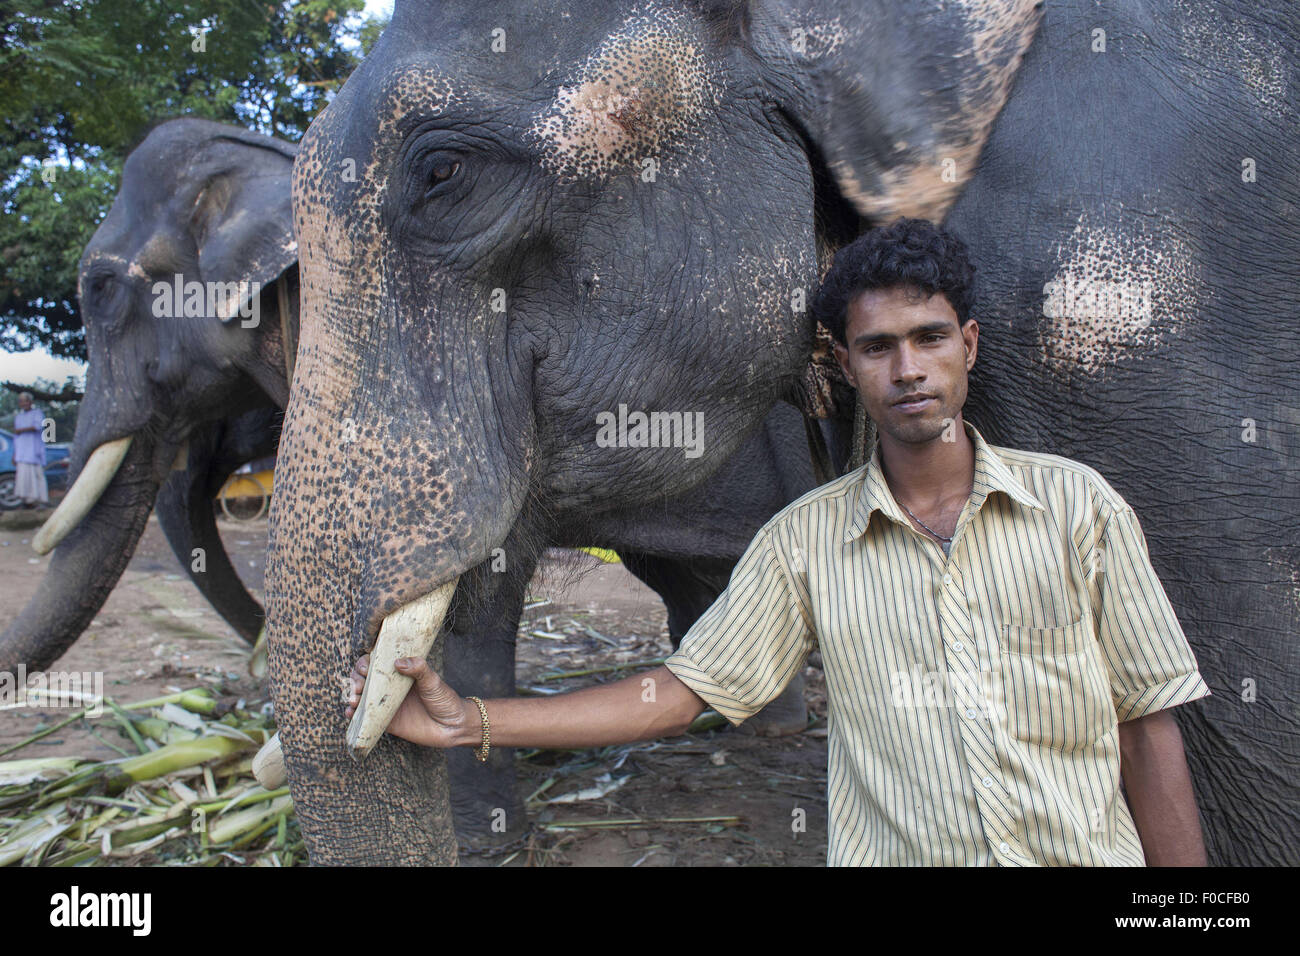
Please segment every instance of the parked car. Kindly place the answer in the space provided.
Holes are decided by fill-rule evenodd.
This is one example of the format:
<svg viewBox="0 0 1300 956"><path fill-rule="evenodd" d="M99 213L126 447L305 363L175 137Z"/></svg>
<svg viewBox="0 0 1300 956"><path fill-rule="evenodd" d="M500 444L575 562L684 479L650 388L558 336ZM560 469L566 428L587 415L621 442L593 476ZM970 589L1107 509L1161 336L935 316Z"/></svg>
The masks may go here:
<svg viewBox="0 0 1300 956"><path fill-rule="evenodd" d="M22 503L15 493L16 471L13 459L14 437L12 432L0 428L0 510L8 510L18 508ZM69 465L70 447L69 443L51 443L46 445L46 460L45 471L47 483L50 490L66 490Z"/></svg>

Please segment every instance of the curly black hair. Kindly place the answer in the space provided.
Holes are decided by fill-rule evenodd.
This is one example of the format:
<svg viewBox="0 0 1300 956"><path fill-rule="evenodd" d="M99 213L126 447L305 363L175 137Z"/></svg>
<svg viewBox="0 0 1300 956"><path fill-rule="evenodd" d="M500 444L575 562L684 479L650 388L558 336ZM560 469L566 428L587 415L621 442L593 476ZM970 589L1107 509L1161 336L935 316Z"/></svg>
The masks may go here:
<svg viewBox="0 0 1300 956"><path fill-rule="evenodd" d="M918 290L928 296L937 293L943 294L963 325L968 321L973 300L974 268L969 259L967 247L959 237L927 220L901 218L885 226L868 231L837 253L832 266L814 298L812 309L815 316L841 345L846 345L846 314L849 303L862 292L900 286Z"/></svg>

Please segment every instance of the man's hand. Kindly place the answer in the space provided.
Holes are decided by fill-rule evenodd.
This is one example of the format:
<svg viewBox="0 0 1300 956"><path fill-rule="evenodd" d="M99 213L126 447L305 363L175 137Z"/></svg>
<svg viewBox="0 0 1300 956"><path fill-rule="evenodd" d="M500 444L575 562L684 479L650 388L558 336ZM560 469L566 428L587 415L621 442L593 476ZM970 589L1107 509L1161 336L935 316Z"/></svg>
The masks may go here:
<svg viewBox="0 0 1300 956"><path fill-rule="evenodd" d="M431 670L424 659L404 658L396 661L394 669L415 681L387 728L388 733L425 746L444 748L466 745L478 745L481 737L481 718L476 705L460 696L441 680L440 676ZM352 688L345 714L350 719L359 702L368 670L369 658L368 653L359 659L350 675Z"/></svg>

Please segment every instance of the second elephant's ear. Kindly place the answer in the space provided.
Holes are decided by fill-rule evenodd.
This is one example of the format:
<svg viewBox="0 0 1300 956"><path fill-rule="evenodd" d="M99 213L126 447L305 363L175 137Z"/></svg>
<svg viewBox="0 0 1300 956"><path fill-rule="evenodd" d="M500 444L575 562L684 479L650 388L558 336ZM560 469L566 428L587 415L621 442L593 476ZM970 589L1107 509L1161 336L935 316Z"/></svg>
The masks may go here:
<svg viewBox="0 0 1300 956"><path fill-rule="evenodd" d="M293 230L290 178L297 147L270 137L226 127L202 144L191 159L193 180L204 183L194 201L189 224L197 246L200 277L204 282L241 283L239 297L226 299L218 311L223 322L234 318L250 295L274 282L284 271L296 263L298 256Z"/></svg>
<svg viewBox="0 0 1300 956"><path fill-rule="evenodd" d="M1021 58L1035 35L1042 14L1039 0L1001 0L994 2L939 0L753 0L740 4L726 0L697 0L729 42L742 44L758 63L760 84L807 139L842 194L862 217L879 224L903 215L941 222L976 167L981 149L1010 92Z"/></svg>

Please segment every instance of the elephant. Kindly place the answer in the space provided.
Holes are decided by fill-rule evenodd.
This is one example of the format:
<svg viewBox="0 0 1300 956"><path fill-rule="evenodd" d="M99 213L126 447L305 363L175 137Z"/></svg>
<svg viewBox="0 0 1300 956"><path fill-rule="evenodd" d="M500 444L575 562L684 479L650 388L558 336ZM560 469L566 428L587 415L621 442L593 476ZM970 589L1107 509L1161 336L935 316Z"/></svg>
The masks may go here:
<svg viewBox="0 0 1300 956"><path fill-rule="evenodd" d="M996 444L1066 455L1099 469L1139 514L1153 561L1213 696L1176 709L1212 864L1295 866L1300 860L1300 588L1300 338L1300 123L1294 86L1300 78L1300 13L1282 3L1051 4L973 177L946 220L970 245L976 270L980 348L967 413Z"/></svg>
<svg viewBox="0 0 1300 956"><path fill-rule="evenodd" d="M297 333L298 269L289 208L292 144L223 124L188 118L162 122L130 153L117 201L82 256L82 309L89 339L91 374L77 446L77 467L84 473L94 450L129 435L132 449L98 500L83 485L52 523L69 529L38 592L0 639L0 669L46 667L72 644L104 603L135 547L151 505L181 566L203 595L242 638L254 643L263 625L264 609L247 590L227 556L214 520L213 499L234 469L277 450ZM815 484L803 419L790 404L774 410L711 483L640 522L629 522L606 537L632 573L657 592L665 603L673 647L722 590L751 533L771 514ZM174 318L154 315L154 282L173 286L178 273L183 281L258 281L264 288L256 324L206 314ZM468 810L509 790L510 767L494 763L492 768L458 767L472 778L457 789L467 822L482 819ZM801 687L795 686L758 721L767 733L787 733L807 726ZM465 843L475 843L475 827L465 824ZM840 448L827 421L832 455ZM513 629L519 610L501 619Z"/></svg>
<svg viewBox="0 0 1300 956"><path fill-rule="evenodd" d="M940 220L969 179L1041 17L1035 3L974 4L753 0L570 2L495 5L398 0L389 29L304 136L293 170L293 201L302 293L298 363L282 434L266 576L268 665L288 779L309 854L316 864L454 864L456 845L446 767L474 760L466 750L444 755L382 734L385 709L402 695L379 691L345 733L343 698L352 664L379 641L411 640L461 693L500 697L513 691L513 625L523 579L544 546L605 543L707 483L802 380L822 346L806 305L832 253L872 222L907 213ZM481 815L514 827L522 809L499 775ZM508 766L510 751L493 748L491 759ZM385 666L376 647L369 682Z"/></svg>
<svg viewBox="0 0 1300 956"><path fill-rule="evenodd" d="M443 755L391 737L349 748L338 691L355 659L375 646L393 613L450 597L429 661L474 638L463 624L503 589L492 555L521 556L580 527L591 540L677 489L697 487L788 389L818 339L800 306L836 250L866 229L904 215L944 222L968 240L977 266L977 317L985 331L968 413L994 441L1072 456L1103 471L1143 520L1151 554L1215 695L1198 711L1179 713L1212 862L1295 863L1297 841L1297 514L1295 337L1285 319L1297 314L1297 119L1292 96L1300 31L1282 6L1203 2L920 4L698 0L489 6L400 0L380 44L306 134L294 170L294 210L303 282L300 370L286 415L267 569L270 670L290 783L312 860L318 864L455 862ZM700 456L601 438L600 423L621 408L702 413L706 438ZM444 671L460 693L502 694L487 667ZM356 439L340 449L330 439L345 420Z"/></svg>
<svg viewBox="0 0 1300 956"><path fill-rule="evenodd" d="M269 400L237 416L198 422L188 436L184 466L174 471L160 489L154 508L160 525L177 560L203 596L240 637L254 645L263 631L264 608L242 582L227 554L214 519L214 501L230 476L244 463L273 455L278 447L282 408ZM204 555L202 564L195 561L196 551Z"/></svg>
<svg viewBox="0 0 1300 956"><path fill-rule="evenodd" d="M202 119L184 118L157 125L127 158L120 192L86 248L79 267L79 295L91 362L72 457L69 492L34 541L40 551L55 550L37 593L0 636L0 670L46 668L67 650L99 611L130 558L154 506L178 559L202 592L245 640L254 641L261 629L262 611L241 583L222 547L211 507L212 497L235 466L277 447L280 412L288 398L284 335L296 325L297 259L287 185L296 147L271 138ZM170 294L188 283L238 295L216 303L205 294L186 310L187 296ZM204 549L204 563L194 561L194 548ZM214 315L212 303L229 310Z"/></svg>

